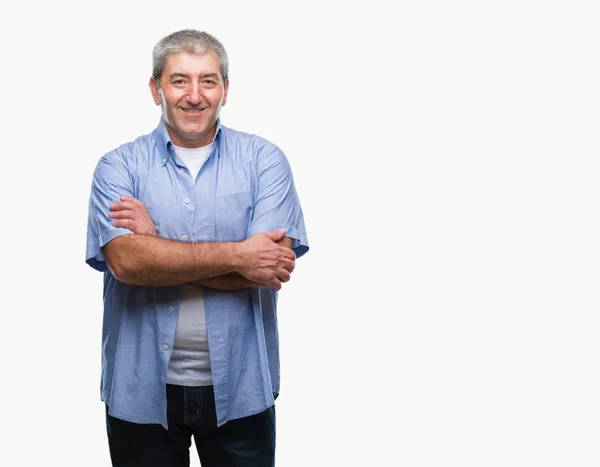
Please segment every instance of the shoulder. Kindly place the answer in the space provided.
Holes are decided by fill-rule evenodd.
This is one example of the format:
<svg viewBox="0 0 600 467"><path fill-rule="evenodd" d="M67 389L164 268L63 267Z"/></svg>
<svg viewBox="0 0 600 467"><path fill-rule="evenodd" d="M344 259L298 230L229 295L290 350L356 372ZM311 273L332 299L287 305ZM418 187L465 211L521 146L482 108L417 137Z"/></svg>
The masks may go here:
<svg viewBox="0 0 600 467"><path fill-rule="evenodd" d="M270 156L275 153L283 154L282 150L275 144L271 141L258 135L237 130L223 126L221 127L223 142L226 149L241 153L255 160Z"/></svg>
<svg viewBox="0 0 600 467"><path fill-rule="evenodd" d="M114 166L122 166L130 170L134 170L139 163L143 163L145 159L149 158L154 152L157 142L153 133L139 136L135 140L124 143L117 147L109 151L102 156L98 162L98 167L106 164Z"/></svg>

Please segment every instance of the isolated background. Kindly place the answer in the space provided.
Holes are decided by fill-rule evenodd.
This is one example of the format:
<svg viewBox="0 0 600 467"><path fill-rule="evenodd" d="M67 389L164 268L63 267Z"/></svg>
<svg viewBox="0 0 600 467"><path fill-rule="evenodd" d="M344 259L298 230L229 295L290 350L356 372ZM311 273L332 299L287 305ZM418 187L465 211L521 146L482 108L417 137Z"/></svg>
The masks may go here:
<svg viewBox="0 0 600 467"><path fill-rule="evenodd" d="M224 125L263 136L280 146L291 161L312 247L280 294L282 392L278 402L277 466L474 466L600 466L599 294L598 131L600 120L599 13L593 1L454 1L386 2L377 0L359 3L328 1L280 2L24 2L4 5L0 13L2 117L0 192L2 203L2 403L0 464L7 466L109 466L103 408L99 398L102 276L84 264L87 205L93 168L102 154L155 128L159 115L148 90L152 45L167 33L189 27L208 30L224 43L231 61L229 100L222 113Z"/></svg>

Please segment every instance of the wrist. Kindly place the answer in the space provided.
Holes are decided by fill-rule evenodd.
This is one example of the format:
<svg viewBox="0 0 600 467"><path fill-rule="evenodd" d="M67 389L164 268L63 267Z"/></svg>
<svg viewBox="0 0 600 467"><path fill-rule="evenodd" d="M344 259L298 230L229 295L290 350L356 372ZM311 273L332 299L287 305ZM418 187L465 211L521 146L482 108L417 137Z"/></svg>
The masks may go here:
<svg viewBox="0 0 600 467"><path fill-rule="evenodd" d="M231 272L239 273L242 267L243 263L241 250L242 248L242 242L231 242L226 244L229 248L229 251L227 253L227 257L229 258L229 262L232 269Z"/></svg>

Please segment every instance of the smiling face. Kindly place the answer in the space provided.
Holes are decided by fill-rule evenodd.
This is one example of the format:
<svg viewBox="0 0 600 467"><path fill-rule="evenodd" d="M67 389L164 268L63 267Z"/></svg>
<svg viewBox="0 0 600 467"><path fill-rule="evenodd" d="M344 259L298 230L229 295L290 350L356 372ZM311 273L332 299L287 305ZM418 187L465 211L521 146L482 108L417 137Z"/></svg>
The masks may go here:
<svg viewBox="0 0 600 467"><path fill-rule="evenodd" d="M216 124L222 106L226 104L228 87L229 83L224 83L220 71L218 58L211 53L196 55L185 53L173 53L168 56L158 86L154 78L150 78L150 87L154 101L157 105L161 105L165 123L171 139L175 145L188 148L193 148L205 146L211 143L216 131Z"/></svg>

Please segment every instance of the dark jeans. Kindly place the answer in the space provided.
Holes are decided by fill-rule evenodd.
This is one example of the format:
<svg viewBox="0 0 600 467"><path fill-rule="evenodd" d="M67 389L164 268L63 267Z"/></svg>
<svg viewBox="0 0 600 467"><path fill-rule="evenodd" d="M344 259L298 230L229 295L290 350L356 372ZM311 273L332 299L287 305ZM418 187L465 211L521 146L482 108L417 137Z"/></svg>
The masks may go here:
<svg viewBox="0 0 600 467"><path fill-rule="evenodd" d="M190 462L189 451L193 435L202 467L273 467L275 452L275 410L274 406L256 415L229 421L217 429L213 387L188 387L167 385L167 406L168 430L157 424L136 424L112 417L106 413L107 429L110 452L113 467L188 467Z"/></svg>

